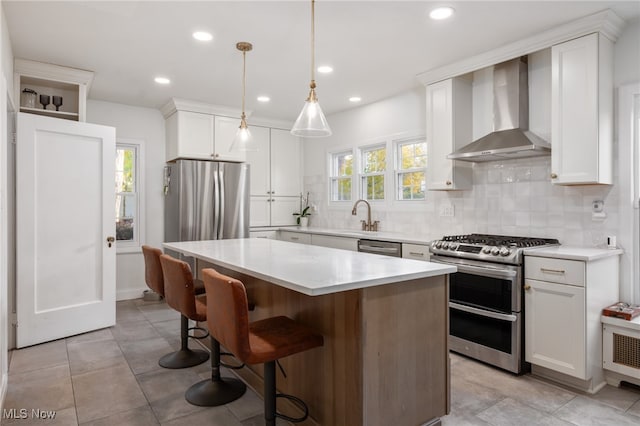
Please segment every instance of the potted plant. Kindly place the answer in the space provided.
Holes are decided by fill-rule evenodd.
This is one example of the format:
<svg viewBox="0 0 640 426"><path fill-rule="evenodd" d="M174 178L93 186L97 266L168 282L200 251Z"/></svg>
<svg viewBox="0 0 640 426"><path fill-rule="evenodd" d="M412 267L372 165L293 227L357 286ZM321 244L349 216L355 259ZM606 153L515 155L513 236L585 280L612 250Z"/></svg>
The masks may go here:
<svg viewBox="0 0 640 426"><path fill-rule="evenodd" d="M296 222L299 226L304 227L308 227L309 216L311 215L310 211L309 200L309 193L308 191L306 197L303 196L303 194L300 194L300 208L299 212L293 213L293 216L296 216Z"/></svg>

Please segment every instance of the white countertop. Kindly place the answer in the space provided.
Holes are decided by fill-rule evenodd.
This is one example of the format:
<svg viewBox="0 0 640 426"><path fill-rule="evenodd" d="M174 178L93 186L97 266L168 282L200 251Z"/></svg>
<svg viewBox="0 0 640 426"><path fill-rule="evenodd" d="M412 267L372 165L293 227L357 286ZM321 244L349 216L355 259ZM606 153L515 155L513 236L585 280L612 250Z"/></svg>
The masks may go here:
<svg viewBox="0 0 640 426"><path fill-rule="evenodd" d="M276 230L322 235L362 239L368 239L384 241L405 243L429 245L431 241L424 238L398 233L379 231L367 231L344 229L309 227L298 227L256 228L252 228L251 231L272 230Z"/></svg>
<svg viewBox="0 0 640 426"><path fill-rule="evenodd" d="M311 296L327 294L452 273L456 272L457 267L416 260L397 258L373 254L356 252L268 239L247 238L222 240L163 243L163 247L195 257L281 286Z"/></svg>
<svg viewBox="0 0 640 426"><path fill-rule="evenodd" d="M611 256L616 256L623 253L623 249L590 248L582 247L560 246L555 246L551 247L529 248L524 250L524 255L552 258L587 261L592 261Z"/></svg>

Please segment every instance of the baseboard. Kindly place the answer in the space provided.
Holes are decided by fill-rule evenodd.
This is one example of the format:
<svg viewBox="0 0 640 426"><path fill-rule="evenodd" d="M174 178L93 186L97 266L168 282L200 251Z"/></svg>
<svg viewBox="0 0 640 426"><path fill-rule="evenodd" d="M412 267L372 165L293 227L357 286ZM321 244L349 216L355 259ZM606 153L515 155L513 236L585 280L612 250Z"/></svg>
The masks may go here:
<svg viewBox="0 0 640 426"><path fill-rule="evenodd" d="M596 381L593 379L583 380L543 367L535 365L532 365L531 370L531 374L569 387L591 394L595 394L607 384L603 376L601 381Z"/></svg>
<svg viewBox="0 0 640 426"><path fill-rule="evenodd" d="M144 286L142 287L133 289L119 290L116 291L116 301L120 301L127 300L142 298L143 296L143 291L149 287Z"/></svg>

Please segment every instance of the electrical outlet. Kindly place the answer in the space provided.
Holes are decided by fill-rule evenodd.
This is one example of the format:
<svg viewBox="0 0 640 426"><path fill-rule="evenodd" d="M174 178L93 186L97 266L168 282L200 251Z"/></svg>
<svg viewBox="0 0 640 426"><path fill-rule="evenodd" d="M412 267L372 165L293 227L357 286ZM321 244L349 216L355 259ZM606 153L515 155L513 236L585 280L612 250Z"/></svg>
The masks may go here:
<svg viewBox="0 0 640 426"><path fill-rule="evenodd" d="M454 205L450 204L446 204L448 205L441 205L439 215L442 217L453 217L455 216L455 212Z"/></svg>

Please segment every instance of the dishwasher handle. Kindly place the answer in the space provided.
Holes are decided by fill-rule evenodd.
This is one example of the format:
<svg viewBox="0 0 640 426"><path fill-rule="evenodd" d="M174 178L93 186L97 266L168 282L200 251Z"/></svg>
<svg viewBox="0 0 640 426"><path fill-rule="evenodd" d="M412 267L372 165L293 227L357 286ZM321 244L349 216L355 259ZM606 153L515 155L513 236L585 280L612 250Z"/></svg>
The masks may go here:
<svg viewBox="0 0 640 426"><path fill-rule="evenodd" d="M358 240L358 251L368 253L379 254L396 257L401 257L401 244L397 243L387 242L382 241L378 242L376 241Z"/></svg>

